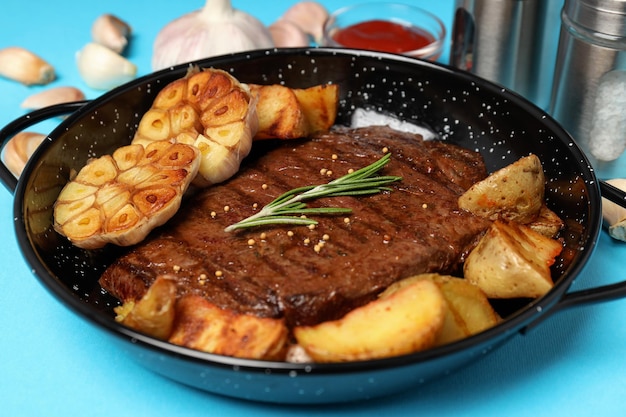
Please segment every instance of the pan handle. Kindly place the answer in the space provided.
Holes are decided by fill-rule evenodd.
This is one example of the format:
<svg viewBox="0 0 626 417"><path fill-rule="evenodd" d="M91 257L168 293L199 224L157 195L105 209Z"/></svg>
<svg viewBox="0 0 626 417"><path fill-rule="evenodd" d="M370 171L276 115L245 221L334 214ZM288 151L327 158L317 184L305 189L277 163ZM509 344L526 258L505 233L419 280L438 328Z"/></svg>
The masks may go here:
<svg viewBox="0 0 626 417"><path fill-rule="evenodd" d="M623 299L626 295L626 281L605 285L593 288L566 293L547 313L540 316L521 330L522 335L535 328L546 319L561 311L572 307L588 305L598 302L602 302Z"/></svg>
<svg viewBox="0 0 626 417"><path fill-rule="evenodd" d="M611 201L625 208L626 208L626 192L606 182L601 180L599 183L601 191L602 197L606 198Z"/></svg>
<svg viewBox="0 0 626 417"><path fill-rule="evenodd" d="M558 312L572 307L592 304L598 302L609 301L626 298L626 281L615 283L587 289L570 292L563 295L551 309L547 313L542 315L521 330L523 334L535 328L547 318ZM600 179L599 184L602 197L619 205L626 208L626 192Z"/></svg>
<svg viewBox="0 0 626 417"><path fill-rule="evenodd" d="M72 113L87 104L89 100L78 101L58 104L35 110L12 121L0 130L0 154L12 137L31 126L51 118ZM5 187L13 194L17 186L18 180L11 172L3 161L1 161L0 168L0 179Z"/></svg>

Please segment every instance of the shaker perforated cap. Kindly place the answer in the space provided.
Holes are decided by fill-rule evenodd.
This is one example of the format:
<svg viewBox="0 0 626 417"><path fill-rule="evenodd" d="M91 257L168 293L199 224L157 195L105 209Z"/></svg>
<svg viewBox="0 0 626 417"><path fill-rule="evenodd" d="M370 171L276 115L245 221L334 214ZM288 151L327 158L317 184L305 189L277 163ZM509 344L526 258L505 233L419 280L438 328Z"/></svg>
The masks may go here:
<svg viewBox="0 0 626 417"><path fill-rule="evenodd" d="M564 17L567 17L574 24L587 30L606 35L618 37L622 38L626 37L626 0L566 0L563 11Z"/></svg>

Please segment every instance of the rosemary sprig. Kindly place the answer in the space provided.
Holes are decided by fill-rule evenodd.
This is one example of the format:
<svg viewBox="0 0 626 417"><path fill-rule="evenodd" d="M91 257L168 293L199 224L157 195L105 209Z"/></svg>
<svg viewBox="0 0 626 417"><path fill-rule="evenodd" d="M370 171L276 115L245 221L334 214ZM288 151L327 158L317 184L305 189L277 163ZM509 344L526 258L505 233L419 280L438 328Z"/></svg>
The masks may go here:
<svg viewBox="0 0 626 417"><path fill-rule="evenodd" d="M263 225L281 224L300 225L308 225L317 224L317 221L302 216L311 214L326 215L348 214L353 211L348 208L336 208L332 207L318 208L310 208L303 202L323 197L344 196L362 196L376 194L390 189L385 185L401 180L401 177L393 176L378 176L378 172L390 161L390 154L386 154L381 158L372 164L334 180L326 184L306 186L290 190L275 199L255 214L225 228L227 232L239 229Z"/></svg>

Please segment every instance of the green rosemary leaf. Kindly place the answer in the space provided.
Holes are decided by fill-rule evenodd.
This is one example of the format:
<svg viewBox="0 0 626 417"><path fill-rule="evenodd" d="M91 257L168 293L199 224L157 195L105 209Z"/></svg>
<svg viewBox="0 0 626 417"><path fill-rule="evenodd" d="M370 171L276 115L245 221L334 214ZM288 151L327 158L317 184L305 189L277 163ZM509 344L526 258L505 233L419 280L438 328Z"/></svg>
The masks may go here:
<svg viewBox="0 0 626 417"><path fill-rule="evenodd" d="M376 194L385 191L392 191L384 185L403 180L399 176L378 176L378 172L386 166L390 160L390 154L386 154L375 162L365 167L336 179L326 184L295 188L281 195L265 206L257 213L237 223L229 226L224 230L228 232L238 229L266 225L286 224L299 225L305 225L318 224L315 220L299 217L308 214L343 214L352 213L350 208L308 208L304 202L323 197L350 196L363 196Z"/></svg>

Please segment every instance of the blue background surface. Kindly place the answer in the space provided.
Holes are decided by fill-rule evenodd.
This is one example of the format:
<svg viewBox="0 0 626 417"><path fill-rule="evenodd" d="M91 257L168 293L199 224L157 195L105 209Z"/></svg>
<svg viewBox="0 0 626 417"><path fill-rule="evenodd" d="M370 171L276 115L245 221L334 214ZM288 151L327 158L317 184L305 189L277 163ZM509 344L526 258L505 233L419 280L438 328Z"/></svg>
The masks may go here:
<svg viewBox="0 0 626 417"><path fill-rule="evenodd" d="M153 374L123 354L109 338L66 309L37 282L20 254L13 232L12 194L4 189L0 191L0 399L1 414L8 416L159 416L256 415L260 416L343 415L498 416L562 415L567 416L617 416L626 413L626 299L580 307L558 313L529 333L517 336L500 349L471 365L427 385L414 388L403 394L374 401L321 407L286 407L240 401L200 392ZM49 86L72 85L82 88L90 99L102 94L86 87L79 77L73 56L90 38L90 25L101 13L112 13L132 24L134 33L127 56L137 65L139 75L149 74L152 43L159 29L172 19L202 6L202 1L177 1L153 0L149 2L111 0L106 2L88 2L76 0L31 1L3 0L0 16L0 48L14 45L28 48L45 58L57 68L59 79ZM626 244L614 241L603 232L595 253L585 272L573 285L574 290L615 282L625 277L622 261L626 256ZM24 113L19 105L25 97L46 87L27 87L0 78L0 127ZM234 0L234 6L253 14L267 24L271 23L295 1L266 2ZM439 15L450 28L454 0L425 1L415 2ZM350 2L324 1L327 8L333 10ZM53 128L55 123L49 122L38 129L45 134ZM553 29L558 31L558 20Z"/></svg>

